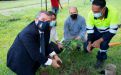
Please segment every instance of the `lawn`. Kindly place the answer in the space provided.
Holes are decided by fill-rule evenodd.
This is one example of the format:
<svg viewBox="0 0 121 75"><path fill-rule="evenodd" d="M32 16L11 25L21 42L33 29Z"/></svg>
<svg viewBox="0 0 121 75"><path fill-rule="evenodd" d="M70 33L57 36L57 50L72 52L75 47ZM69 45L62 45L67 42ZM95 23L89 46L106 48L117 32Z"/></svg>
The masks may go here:
<svg viewBox="0 0 121 75"><path fill-rule="evenodd" d="M40 7L37 7L32 9L30 8L29 8L20 12L18 12L14 13L9 16L7 16L0 14L0 75L15 75L14 73L9 70L6 66L6 58L9 47L10 47L18 33L28 24L32 21L33 21L38 11L40 11ZM92 54L86 54L83 52L79 52L75 55L71 55L76 58L74 58L75 62L73 63L69 63L70 60L69 59L70 56L66 56L66 52L63 52L60 56L63 61L63 67L59 69L54 69L51 67L41 68L41 70L42 71L38 70L37 75L39 75L40 72L47 71L50 75L74 75L77 73L77 75L79 75L78 73L82 73L80 75L98 75L98 71L100 71L100 69L98 70L94 69L93 66L96 60L96 58L95 57L98 50L99 49L95 49ZM121 75L121 55L120 57L121 50L121 46L114 46L116 47L111 47L108 52L108 61L107 59L106 63L112 63L116 65L117 67L117 75ZM58 23L57 30L59 37L60 41L63 36L63 25L65 20L69 14L68 13L68 4L63 4L64 8L65 9L62 9L58 15ZM79 13L79 14L85 16L83 17L87 18L87 15L90 9L91 5L88 0L84 5L83 3L82 5L81 0L79 1L75 0L71 0L69 6L73 6L73 5L78 7ZM107 0L108 4L113 6L119 10L119 13L121 10L121 6L120 8L121 1L119 0ZM121 29L119 29L117 34L112 40L112 42L121 42ZM1 1L0 3L0 9L4 9L3 5L4 6L6 5L5 9L6 8L10 7L14 7L13 5L9 5L9 3L2 4L2 8L1 5ZM20 3L21 4L17 3L19 4L14 4L17 5L23 5ZM121 20L120 18L120 22L121 24ZM24 1L20 1L23 2L24 4ZM32 1L36 2L34 0ZM29 2L32 3L34 2ZM120 15L121 17L121 12ZM65 59L66 58L68 59Z"/></svg>
<svg viewBox="0 0 121 75"><path fill-rule="evenodd" d="M41 0L19 0L15 1L0 1L0 9L3 9L1 10L5 9L17 7L28 6L26 5L37 4L41 4ZM43 1L42 1L43 3L45 2Z"/></svg>

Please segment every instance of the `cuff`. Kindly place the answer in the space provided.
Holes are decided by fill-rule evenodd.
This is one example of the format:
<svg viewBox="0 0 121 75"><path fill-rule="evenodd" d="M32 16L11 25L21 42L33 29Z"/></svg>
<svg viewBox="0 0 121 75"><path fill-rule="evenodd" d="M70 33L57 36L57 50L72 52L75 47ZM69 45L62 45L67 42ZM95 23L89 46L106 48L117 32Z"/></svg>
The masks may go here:
<svg viewBox="0 0 121 75"><path fill-rule="evenodd" d="M47 63L46 61L45 65L51 65L52 63L52 59L48 58Z"/></svg>
<svg viewBox="0 0 121 75"><path fill-rule="evenodd" d="M52 57L57 54L55 52L54 50L53 52L49 54L50 56L51 57Z"/></svg>
<svg viewBox="0 0 121 75"><path fill-rule="evenodd" d="M56 43L59 44L63 44L60 42Z"/></svg>

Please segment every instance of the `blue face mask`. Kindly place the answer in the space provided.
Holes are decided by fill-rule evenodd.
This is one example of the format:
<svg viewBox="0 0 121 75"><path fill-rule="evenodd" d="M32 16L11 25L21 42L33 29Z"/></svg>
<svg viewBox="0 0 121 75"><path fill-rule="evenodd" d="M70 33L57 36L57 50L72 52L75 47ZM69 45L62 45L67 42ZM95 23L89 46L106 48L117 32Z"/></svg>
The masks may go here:
<svg viewBox="0 0 121 75"><path fill-rule="evenodd" d="M44 31L50 30L48 29L50 28L49 24L50 26L49 22L45 22L39 21L37 25L39 29L39 30Z"/></svg>
<svg viewBox="0 0 121 75"><path fill-rule="evenodd" d="M103 15L102 14L101 12L97 13L94 13L94 17L99 18Z"/></svg>
<svg viewBox="0 0 121 75"><path fill-rule="evenodd" d="M56 21L51 21L50 23L50 27L55 27L56 25Z"/></svg>

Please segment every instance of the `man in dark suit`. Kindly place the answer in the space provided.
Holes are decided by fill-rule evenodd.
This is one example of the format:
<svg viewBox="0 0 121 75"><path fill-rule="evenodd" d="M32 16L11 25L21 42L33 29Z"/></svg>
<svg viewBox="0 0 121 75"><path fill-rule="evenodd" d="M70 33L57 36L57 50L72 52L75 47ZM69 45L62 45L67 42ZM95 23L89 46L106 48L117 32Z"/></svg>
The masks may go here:
<svg viewBox="0 0 121 75"><path fill-rule="evenodd" d="M35 75L35 74L37 70L40 66L40 65L44 65L49 66L47 65L52 65L52 67L57 68L61 67L60 66L58 62L62 62L60 58L59 58L55 52L56 51L51 50L49 46L50 31L50 27L48 22L52 21L51 20L51 17L48 12L40 12L37 17L36 20L31 23L20 32L17 36L14 42L10 48L8 52L7 59L7 66L14 72L18 75Z"/></svg>

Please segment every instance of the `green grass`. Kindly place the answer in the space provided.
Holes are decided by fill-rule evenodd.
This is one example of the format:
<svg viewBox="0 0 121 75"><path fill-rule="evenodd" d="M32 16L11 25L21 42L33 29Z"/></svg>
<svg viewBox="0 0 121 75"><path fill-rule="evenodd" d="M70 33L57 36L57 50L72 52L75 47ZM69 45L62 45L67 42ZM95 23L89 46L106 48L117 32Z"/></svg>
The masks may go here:
<svg viewBox="0 0 121 75"><path fill-rule="evenodd" d="M27 6L25 5L36 4L41 3L41 0L20 0L16 1L0 1L0 9L6 9L16 7ZM43 0L43 2L44 2L44 1Z"/></svg>
<svg viewBox="0 0 121 75"><path fill-rule="evenodd" d="M11 14L13 15L8 16L0 15L0 75L14 75L14 73L9 70L6 66L6 59L7 53L9 48L13 42L17 34L28 24L35 18L36 14L40 9L40 7L38 7L33 9L29 8L27 9L18 13L18 12ZM76 62L73 64L68 62L69 56L65 56L68 55L63 52L60 56L63 61L64 69L53 69L52 67L42 68L41 71L40 71L39 70L37 75L39 75L40 72L44 71L50 72L48 73L51 75L69 75L73 73L74 72L84 71L86 70L88 74L86 75L99 75L96 73L100 70L95 70L93 67L94 64L96 60L95 55L96 57L97 49L96 49L90 54L86 54L82 52L77 53L77 56L73 55L74 59ZM108 54L108 61L107 59L106 63L112 63L116 65L117 67L117 75L121 75L121 55L120 57L121 50L121 46L116 46L111 48L110 47ZM58 23L57 30L60 40L63 36L63 25L65 20L69 14L68 13L68 6L67 4L63 4L64 8L59 14L58 17ZM79 13L80 14L84 16L86 18L91 6L89 2L90 1L86 1L85 5L80 2L82 1L72 0L72 2L70 2L69 6L71 6L73 5L78 7ZM121 6L120 8L121 1L119 0L113 1L115 0L108 0L108 4L114 6L120 11L121 10ZM121 29L119 29L117 34L112 40L112 42L121 42ZM5 8L8 7L14 7L8 4ZM3 10L4 3L1 8L0 6L0 10L2 8ZM15 4L15 6L20 4L18 3L19 4ZM121 17L121 12L120 15ZM121 24L121 19L120 22ZM83 75L85 74L80 74ZM1 3L0 5L1 7ZM68 59L65 59L66 58Z"/></svg>

